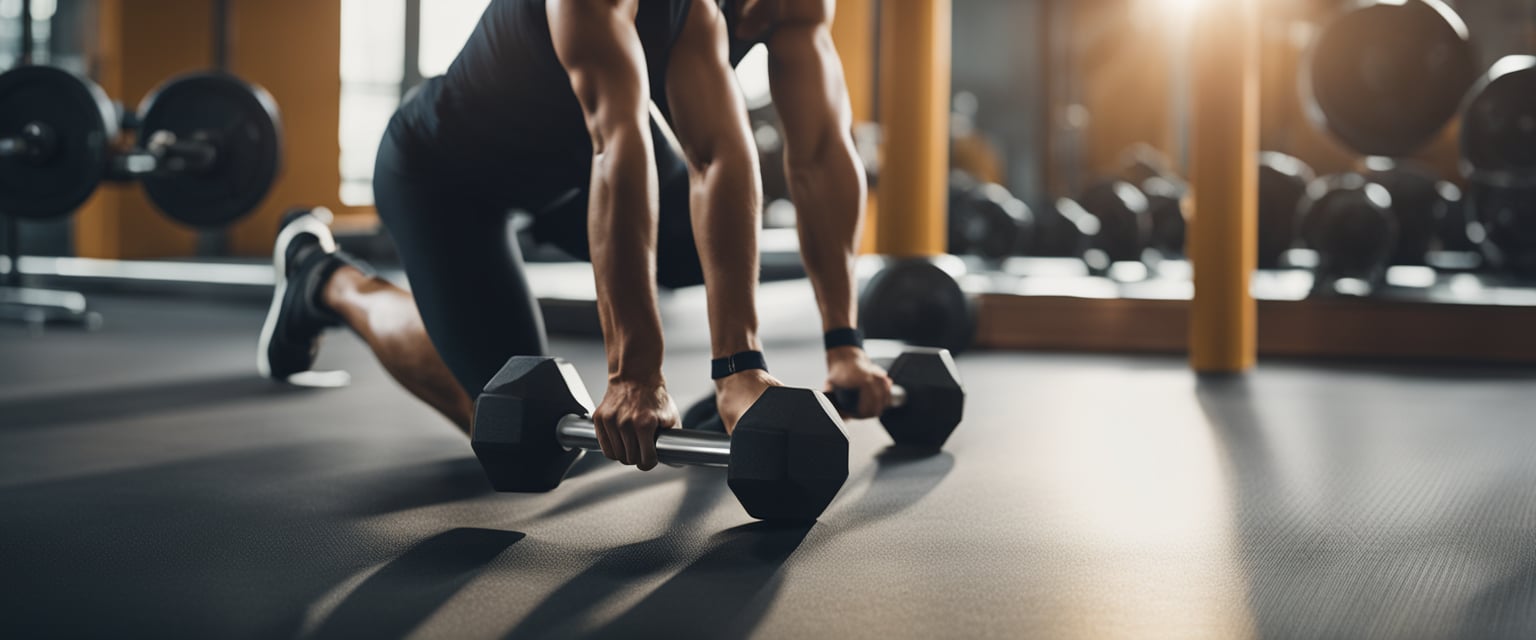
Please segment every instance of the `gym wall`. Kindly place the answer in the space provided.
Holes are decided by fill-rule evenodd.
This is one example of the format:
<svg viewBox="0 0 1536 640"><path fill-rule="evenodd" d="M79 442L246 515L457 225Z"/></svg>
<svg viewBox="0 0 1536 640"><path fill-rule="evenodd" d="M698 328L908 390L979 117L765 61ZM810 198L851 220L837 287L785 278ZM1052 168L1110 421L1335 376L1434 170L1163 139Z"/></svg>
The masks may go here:
<svg viewBox="0 0 1536 640"><path fill-rule="evenodd" d="M262 207L227 231L228 252L237 255L260 255L269 251L273 229L285 208L298 204L324 205L340 209L338 197L339 60L340 0L232 0L230 22L229 71L269 90L282 110L284 141L284 171ZM89 30L94 32L87 58L88 71L111 96L132 107L162 81L179 74L213 67L212 3L207 0L95 0ZM76 217L76 251L80 256L107 258L149 258L194 255L196 247L195 233L158 215L137 187L105 185Z"/></svg>

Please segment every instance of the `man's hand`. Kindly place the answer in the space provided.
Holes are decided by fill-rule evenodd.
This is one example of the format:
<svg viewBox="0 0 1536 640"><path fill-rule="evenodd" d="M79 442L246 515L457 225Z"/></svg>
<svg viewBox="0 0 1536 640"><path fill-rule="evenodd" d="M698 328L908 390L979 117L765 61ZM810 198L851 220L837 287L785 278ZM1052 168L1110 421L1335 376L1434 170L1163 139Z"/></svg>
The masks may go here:
<svg viewBox="0 0 1536 640"><path fill-rule="evenodd" d="M758 399L767 388L775 386L783 386L780 382L763 370L751 370L738 373L716 381L717 403L722 420L728 433L733 433L737 423L741 417Z"/></svg>
<svg viewBox="0 0 1536 640"><path fill-rule="evenodd" d="M852 346L835 348L827 352L828 368L827 390L858 390L859 406L850 413L845 413L845 417L862 419L877 417L882 414L889 404L892 392L892 382L884 369L873 363L862 349ZM839 408L845 411L855 408Z"/></svg>
<svg viewBox="0 0 1536 640"><path fill-rule="evenodd" d="M650 470L657 465L656 438L661 429L674 428L679 422L678 411L663 383L641 383L611 380L602 402L593 415L597 438L606 457L643 470Z"/></svg>

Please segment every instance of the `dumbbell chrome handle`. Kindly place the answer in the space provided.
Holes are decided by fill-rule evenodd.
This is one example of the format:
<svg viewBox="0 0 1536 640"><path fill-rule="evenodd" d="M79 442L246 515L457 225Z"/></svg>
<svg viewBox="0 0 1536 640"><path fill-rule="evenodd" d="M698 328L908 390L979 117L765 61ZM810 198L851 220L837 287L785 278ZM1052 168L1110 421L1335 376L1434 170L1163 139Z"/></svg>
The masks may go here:
<svg viewBox="0 0 1536 640"><path fill-rule="evenodd" d="M52 129L46 124L31 122L23 126L20 135L0 137L0 157L28 157L35 161L45 160L56 151L57 141Z"/></svg>
<svg viewBox="0 0 1536 640"><path fill-rule="evenodd" d="M114 157L112 174L119 179L129 179L145 176L168 174L187 174L205 171L214 166L218 160L218 147L207 139L177 140L173 134L163 131L154 133L148 146Z"/></svg>
<svg viewBox="0 0 1536 640"><path fill-rule="evenodd" d="M673 466L682 465L727 468L730 462L730 437L725 434L673 428L661 430L656 441L657 458L660 463ZM556 434L557 442L567 449L580 449L598 451L601 447L597 437L595 425L591 419L569 413L558 422Z"/></svg>
<svg viewBox="0 0 1536 640"><path fill-rule="evenodd" d="M840 389L825 393L828 398L836 408L846 411L857 409L859 402L859 391L855 389ZM907 404L908 394L902 386L893 384L889 402L885 409L899 408Z"/></svg>

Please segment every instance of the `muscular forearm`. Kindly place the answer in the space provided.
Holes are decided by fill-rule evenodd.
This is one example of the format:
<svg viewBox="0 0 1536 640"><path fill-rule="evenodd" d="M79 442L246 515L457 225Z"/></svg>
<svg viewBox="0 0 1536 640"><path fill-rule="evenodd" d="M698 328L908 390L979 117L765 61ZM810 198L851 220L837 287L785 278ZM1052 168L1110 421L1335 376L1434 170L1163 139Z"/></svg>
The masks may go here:
<svg viewBox="0 0 1536 640"><path fill-rule="evenodd" d="M760 191L755 157L744 148L725 150L706 158L693 169L691 202L694 230L706 281L712 348L715 358L750 350L760 350L755 298L759 265L757 243L759 226Z"/></svg>
<svg viewBox="0 0 1536 640"><path fill-rule="evenodd" d="M607 136L594 160L589 209L589 239L597 290L598 309L605 342L610 379L660 383L663 343L655 283L656 213L657 194L655 169L651 161L651 143L648 129L639 124Z"/></svg>
<svg viewBox="0 0 1536 640"><path fill-rule="evenodd" d="M855 326L857 320L854 299L855 286L853 268L866 207L865 176L855 154L851 139L845 136L831 141L813 156L801 159L791 157L789 161L790 190L796 209L802 257L817 299L825 329Z"/></svg>

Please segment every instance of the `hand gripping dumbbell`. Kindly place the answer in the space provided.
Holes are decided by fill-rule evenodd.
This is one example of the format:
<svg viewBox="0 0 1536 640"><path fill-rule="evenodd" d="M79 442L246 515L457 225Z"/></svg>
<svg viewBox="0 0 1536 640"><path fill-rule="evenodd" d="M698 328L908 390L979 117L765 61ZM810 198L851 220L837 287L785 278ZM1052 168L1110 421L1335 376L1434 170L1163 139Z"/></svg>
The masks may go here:
<svg viewBox="0 0 1536 640"><path fill-rule="evenodd" d="M738 421L733 435L677 429L662 429L656 440L658 459L663 464L727 468L729 486L749 515L762 520L816 520L848 478L849 442L841 420L822 395L807 389L775 387L768 389ZM559 485L572 465L587 451L600 449L591 415L595 407L573 366L560 358L514 356L486 386L476 403L471 445L495 490L511 492L545 492Z"/></svg>
<svg viewBox="0 0 1536 640"><path fill-rule="evenodd" d="M889 405L880 416L881 423L895 442L900 445L936 449L941 447L963 419L965 393L955 364L947 349L908 347L886 366L893 384ZM859 407L859 392L855 389L839 389L826 393L833 405L846 413Z"/></svg>

